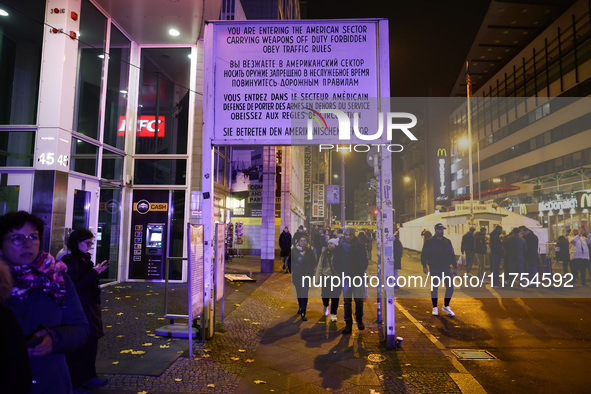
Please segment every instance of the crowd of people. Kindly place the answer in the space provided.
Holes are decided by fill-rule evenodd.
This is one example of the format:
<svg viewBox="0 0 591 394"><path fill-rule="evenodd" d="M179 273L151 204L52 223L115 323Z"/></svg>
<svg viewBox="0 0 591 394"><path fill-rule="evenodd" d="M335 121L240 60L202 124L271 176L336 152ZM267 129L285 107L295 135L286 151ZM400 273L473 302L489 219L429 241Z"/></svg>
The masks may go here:
<svg viewBox="0 0 591 394"><path fill-rule="evenodd" d="M465 262L467 275L471 272L474 263L476 260L478 277L482 276L487 265L489 265L493 280L492 287L497 288L507 285L509 275L518 277L517 285L522 286L521 277L532 279L543 274L545 270L549 270L550 266L543 266L539 251L539 240L535 233L528 227L522 226L514 228L507 234L499 224L488 236L486 227L481 227L478 232L473 226L463 235L461 243L461 253ZM571 273L573 277L573 284L580 282L583 287L587 285L587 272L591 269L589 259L589 245L591 239L585 227L581 226L580 230L574 227L567 236L560 236L555 244L556 260L562 263L563 274ZM505 283L501 283L501 272L505 273Z"/></svg>
<svg viewBox="0 0 591 394"><path fill-rule="evenodd" d="M321 278L340 277L363 277L366 272L371 257L373 237L361 232L356 235L355 229L351 228L333 230L314 226L309 234L302 225L292 236L286 226L279 238L279 242L284 272L292 272L292 282L296 290L298 302L298 313L303 321L307 320L306 315L309 287L310 282L303 279L315 276L319 279L318 283L327 283ZM352 332L354 319L359 330L364 330L363 313L365 294L366 290L363 284L359 285L353 281L345 281L339 286L323 286L321 295L324 307L324 316L329 316L332 323L337 322L337 311L341 294L343 299L345 328L342 333L347 334Z"/></svg>
<svg viewBox="0 0 591 394"><path fill-rule="evenodd" d="M65 394L90 392L90 389L104 385L107 381L98 377L95 368L97 342L102 333L100 310L100 293L98 275L108 267L108 260L94 266L88 252L94 243L94 236L88 229L75 230L68 239L69 253L60 261L41 249L44 224L42 220L26 211L6 213L0 220L0 303L2 350L0 361L0 392L13 393L46 393Z"/></svg>

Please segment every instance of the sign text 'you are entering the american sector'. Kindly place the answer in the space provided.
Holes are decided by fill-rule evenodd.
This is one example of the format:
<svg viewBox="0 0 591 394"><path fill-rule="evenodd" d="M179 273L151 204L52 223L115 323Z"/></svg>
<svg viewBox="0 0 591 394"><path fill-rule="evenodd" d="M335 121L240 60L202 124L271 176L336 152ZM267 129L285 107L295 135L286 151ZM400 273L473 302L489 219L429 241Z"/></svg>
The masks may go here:
<svg viewBox="0 0 591 394"><path fill-rule="evenodd" d="M305 127L296 127L292 124L293 118L309 119L311 109L318 110L333 106L337 109L336 102L363 102L381 95L378 86L381 62L382 67L387 67L388 58L379 60L379 34L387 35L387 24L386 20L357 20L273 21L212 22L213 68L214 98L214 144L291 144L293 136L303 136L306 132ZM309 108L308 100L314 102L317 108Z"/></svg>

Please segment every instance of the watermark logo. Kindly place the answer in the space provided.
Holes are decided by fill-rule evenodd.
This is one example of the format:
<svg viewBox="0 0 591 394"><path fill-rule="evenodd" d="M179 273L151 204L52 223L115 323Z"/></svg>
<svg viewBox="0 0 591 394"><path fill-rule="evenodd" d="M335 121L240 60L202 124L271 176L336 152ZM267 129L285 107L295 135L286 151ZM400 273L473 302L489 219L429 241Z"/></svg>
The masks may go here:
<svg viewBox="0 0 591 394"><path fill-rule="evenodd" d="M376 141L381 140L384 133L384 122L386 125L386 139L391 142L394 130L399 130L403 132L406 137L413 141L418 141L417 137L409 130L417 125L417 119L415 115L407 112L387 112L384 116L384 112L378 112L378 127L374 134L369 134L369 130L360 126L360 112L353 112L353 130L354 136L360 140L367 141ZM314 120L322 129L322 124L328 130L328 124L323 114L331 114L337 117L338 123L338 139L342 141L348 141L352 139L351 130L351 120L348 113L335 109L323 109L316 111L308 107L305 108L310 111L305 113L310 116L307 122L307 139L312 141L314 134ZM398 119L405 119L411 122L401 123L394 121Z"/></svg>

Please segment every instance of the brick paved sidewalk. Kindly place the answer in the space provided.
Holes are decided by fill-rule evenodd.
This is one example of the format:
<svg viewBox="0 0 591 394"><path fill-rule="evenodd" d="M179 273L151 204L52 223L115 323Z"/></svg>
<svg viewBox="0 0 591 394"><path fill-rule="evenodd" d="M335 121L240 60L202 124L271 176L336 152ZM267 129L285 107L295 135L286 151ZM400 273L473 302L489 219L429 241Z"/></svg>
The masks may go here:
<svg viewBox="0 0 591 394"><path fill-rule="evenodd" d="M103 365L115 362L113 369L122 364L138 365L147 357L157 357L166 352L164 359L178 357L158 376L116 373L104 374L111 381L93 393L180 393L235 392L239 393L262 392L343 392L384 393L395 392L422 393L461 392L452 378L458 371L444 353L432 342L402 313L396 312L397 335L405 338L401 349L388 350L384 345L376 320L376 299L368 299L365 306L366 330L359 332L354 324L353 335L341 335L344 325L341 304L337 323L331 323L323 316L321 299L311 299L308 310L308 322L302 322L296 314L297 302L290 295L290 275L278 272L272 274L253 274L257 283L226 284L226 316L222 331L204 343L195 342L193 359L188 357L188 341L153 336L154 329L169 323L162 318L163 304L163 283L127 283L103 288L103 314L106 336L99 341L99 359ZM186 284L169 285L169 313L186 313ZM258 268L258 258L248 257L239 263L246 267L252 263L254 273ZM385 361L371 362L368 355L384 355Z"/></svg>

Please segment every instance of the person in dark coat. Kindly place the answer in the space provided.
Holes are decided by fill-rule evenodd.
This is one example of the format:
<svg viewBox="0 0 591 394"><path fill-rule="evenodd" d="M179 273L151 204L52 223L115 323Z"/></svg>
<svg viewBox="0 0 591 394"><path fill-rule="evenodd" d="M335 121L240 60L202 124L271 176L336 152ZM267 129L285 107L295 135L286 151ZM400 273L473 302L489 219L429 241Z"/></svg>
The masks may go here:
<svg viewBox="0 0 591 394"><path fill-rule="evenodd" d="M292 237L287 226L286 226L281 234L280 233L279 240L280 254L283 264L283 270L287 273L288 271L287 260L290 254L292 243Z"/></svg>
<svg viewBox="0 0 591 394"><path fill-rule="evenodd" d="M297 232L293 235L292 240L292 246L294 246L298 245L298 242L301 236L305 235L305 231L303 225L300 225L298 228Z"/></svg>
<svg viewBox="0 0 591 394"><path fill-rule="evenodd" d="M298 244L292 248L291 253L292 282L295 287L298 300L298 314L300 314L303 321L307 321L306 315L306 311L308 300L308 293L311 282L312 281L317 261L313 250L308 244L308 239L306 235L299 236Z"/></svg>
<svg viewBox="0 0 591 394"><path fill-rule="evenodd" d="M505 277L509 283L513 284L513 278L517 277L516 283L518 283L524 270L524 265L527 247L526 243L522 236L522 232L520 228L513 228L511 235L506 238L504 244L503 243L505 254L505 272L511 274Z"/></svg>
<svg viewBox="0 0 591 394"><path fill-rule="evenodd" d="M8 267L0 258L0 367L0 392L4 393L25 394L29 392L31 388L33 378L30 365L25 338L18 321L15 315L8 307L4 305L4 301L10 297L12 289L12 277Z"/></svg>
<svg viewBox="0 0 591 394"><path fill-rule="evenodd" d="M453 283L453 276L457 276L457 264L452 243L449 239L443 236L445 227L440 222L434 226L435 236L424 242L421 257L421 262L423 266L423 270L426 275L430 272L431 278L438 277L446 287L443 311L450 316L455 316L449 305L454 292ZM431 294L433 309L431 314L438 317L438 286L434 286L432 281L431 290ZM453 267L453 271L450 271L450 267Z"/></svg>
<svg viewBox="0 0 591 394"><path fill-rule="evenodd" d="M353 297L355 301L355 318L357 322L357 326L359 330L364 330L365 326L363 320L363 305L365 294L365 284L355 285L359 282L359 278L363 279L369 263L365 246L361 244L355 234L355 229L351 228L346 228L335 252L334 262L338 272L342 272L345 278L348 277L352 279L345 280L343 286L344 313L345 327L342 334L350 334L352 331L352 324L353 318L352 305Z"/></svg>
<svg viewBox="0 0 591 394"><path fill-rule="evenodd" d="M90 250L94 244L94 234L87 229L81 228L70 233L67 244L70 254L66 254L61 260L68 266L68 272L74 283L83 309L89 322L91 335L85 345L77 351L66 355L68 365L74 388L85 388L89 389L105 385L108 380L97 376L95 365L98 346L98 339L104 336L101 313L100 289L98 276L109 266L108 259L95 266L91 260Z"/></svg>
<svg viewBox="0 0 591 394"><path fill-rule="evenodd" d="M529 280L533 280L535 276L538 272L538 268L539 260L538 249L539 239L528 227L522 226L521 228L523 232L523 238L526 242L527 250L525 260L526 271L529 275Z"/></svg>
<svg viewBox="0 0 591 394"><path fill-rule="evenodd" d="M570 260L569 255L569 243L565 236L561 235L558 239L556 243L556 257L557 261L561 261L563 264L563 274L567 274L569 271L569 264Z"/></svg>
<svg viewBox="0 0 591 394"><path fill-rule="evenodd" d="M461 243L461 253L465 255L466 269L467 274L469 274L474 262L475 257L474 246L474 235L475 229L474 227L470 227L469 231L463 235Z"/></svg>
<svg viewBox="0 0 591 394"><path fill-rule="evenodd" d="M504 250L501 239L502 229L501 225L497 225L494 230L490 233L491 269L493 276L492 286L496 288L500 286L500 267L501 261L504 255Z"/></svg>
<svg viewBox="0 0 591 394"><path fill-rule="evenodd" d="M0 218L0 257L9 267L14 281L10 298L5 301L5 305L14 313L23 332L28 341L28 352L33 378L30 393L71 394L72 384L66 361L65 354L75 351L87 341L89 334L88 323L72 281L66 272L67 268L63 262L57 261L49 254L40 250L44 224L42 220L33 215L23 211L7 213Z"/></svg>

